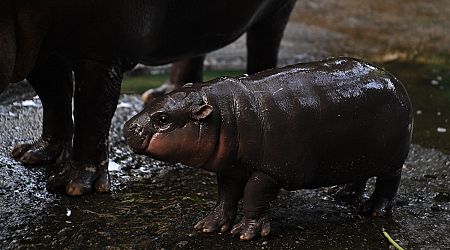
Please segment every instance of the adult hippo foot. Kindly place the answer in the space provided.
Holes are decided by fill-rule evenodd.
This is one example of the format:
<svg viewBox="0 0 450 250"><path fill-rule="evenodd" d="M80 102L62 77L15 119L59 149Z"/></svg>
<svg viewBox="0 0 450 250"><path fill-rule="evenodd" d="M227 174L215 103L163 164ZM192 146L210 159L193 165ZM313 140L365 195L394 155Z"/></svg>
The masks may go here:
<svg viewBox="0 0 450 250"><path fill-rule="evenodd" d="M157 88L147 90L147 91L142 94L141 98L145 106L149 103L154 99L164 94L169 93L173 91L177 88L177 85L167 81Z"/></svg>
<svg viewBox="0 0 450 250"><path fill-rule="evenodd" d="M267 215L264 215L264 216L254 219L247 218L244 216L239 223L235 225L231 231L231 234L235 235L240 234L240 240L251 240L257 237L259 233L262 237L263 237L267 236L270 232L271 228L270 225L270 221Z"/></svg>
<svg viewBox="0 0 450 250"><path fill-rule="evenodd" d="M236 205L230 206L223 203L219 203L209 214L209 215L204 218L197 223L194 227L194 229L207 233L218 232L218 231L223 232L229 231L234 223L237 208Z"/></svg>
<svg viewBox="0 0 450 250"><path fill-rule="evenodd" d="M94 192L102 193L110 191L110 184L109 175L107 169L107 164L100 164L100 166L92 164L83 164L72 161L65 164L66 165L63 171L50 177L47 182L47 190L50 192L58 192L65 193L72 196L78 196Z"/></svg>
<svg viewBox="0 0 450 250"><path fill-rule="evenodd" d="M366 215L374 217L382 217L386 215L391 213L392 211L393 204L392 199L386 198L376 198L372 197L364 203L363 204L360 209L360 213Z"/></svg>
<svg viewBox="0 0 450 250"><path fill-rule="evenodd" d="M60 163L64 161L69 158L71 146L70 142L60 141L54 141L48 138L41 138L36 141L32 143L20 144L16 145L13 149L11 153L14 158L18 160L22 163L26 165L36 165L47 164L56 162Z"/></svg>

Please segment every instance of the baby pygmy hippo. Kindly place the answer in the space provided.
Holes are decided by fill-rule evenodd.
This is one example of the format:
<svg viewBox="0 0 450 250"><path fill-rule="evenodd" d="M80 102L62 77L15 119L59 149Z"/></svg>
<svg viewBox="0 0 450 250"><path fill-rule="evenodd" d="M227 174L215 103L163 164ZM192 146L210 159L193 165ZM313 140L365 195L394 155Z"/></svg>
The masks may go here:
<svg viewBox="0 0 450 250"><path fill-rule="evenodd" d="M341 184L363 188L368 178L376 176L376 187L371 197L362 206L361 211L366 214L380 216L389 211L400 182L402 166L409 151L412 129L412 108L408 95L400 82L386 71L362 61L350 58L336 58L319 62L299 64L261 72L251 76L225 77L207 82L190 85L156 99L146 108L126 123L124 129L124 136L135 152L148 155L156 159L205 169L217 173L219 198L217 203L208 216L195 225L196 229L205 232L228 231L239 235L244 241L260 235L265 236L270 233L270 222L267 215L269 202L276 198L281 188L288 190L308 189ZM240 222L234 225L238 204L242 197L244 214Z"/></svg>

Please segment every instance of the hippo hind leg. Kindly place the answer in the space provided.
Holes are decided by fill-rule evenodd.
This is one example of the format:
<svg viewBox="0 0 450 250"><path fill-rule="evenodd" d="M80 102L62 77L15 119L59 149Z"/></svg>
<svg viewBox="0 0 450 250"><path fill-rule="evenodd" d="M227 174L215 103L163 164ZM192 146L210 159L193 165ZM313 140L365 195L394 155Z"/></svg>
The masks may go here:
<svg viewBox="0 0 450 250"><path fill-rule="evenodd" d="M384 216L386 214L390 213L393 205L393 200L397 192L399 185L401 177L402 165L400 167L395 169L395 171L383 175L377 176L376 182L375 189L373 193L369 199L363 204L360 210L361 213L371 216L378 217Z"/></svg>
<svg viewBox="0 0 450 250"><path fill-rule="evenodd" d="M282 37L291 12L295 4L296 0L289 0L287 1L280 1L275 3L278 5L273 8L274 11L258 22L253 25L247 32L247 73L252 74L264 70L275 68L277 64L278 53Z"/></svg>
<svg viewBox="0 0 450 250"><path fill-rule="evenodd" d="M41 100L43 107L43 128L41 137L32 143L20 144L16 145L12 151L12 156L24 164L31 165L47 164L55 161L62 162L68 158L71 150L71 145L73 129L71 100L73 91L72 88L72 73L71 68L58 57L51 57L33 71L27 79L30 83Z"/></svg>

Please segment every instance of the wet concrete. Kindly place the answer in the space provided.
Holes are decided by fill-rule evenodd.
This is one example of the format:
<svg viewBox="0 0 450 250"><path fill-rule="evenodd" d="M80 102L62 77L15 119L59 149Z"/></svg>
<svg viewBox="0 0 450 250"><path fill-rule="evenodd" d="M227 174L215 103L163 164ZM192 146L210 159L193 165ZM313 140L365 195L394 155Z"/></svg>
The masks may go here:
<svg viewBox="0 0 450 250"><path fill-rule="evenodd" d="M326 189L289 192L283 191L277 200L273 202L271 212L273 229L269 237L250 242L242 242L228 234L197 234L192 229L192 225L204 216L214 204L217 192L214 175L204 171L178 165L170 165L132 154L126 146L121 134L121 128L124 122L142 107L138 98L132 95L122 96L111 128L110 143L111 160L110 165L113 183L111 193L78 197L69 197L47 193L45 189L45 179L59 169L55 166L27 168L12 159L8 154L15 143L30 140L39 136L41 128L42 107L39 101L25 84L11 87L8 93L0 95L0 122L2 129L0 140L0 243L2 249L33 248L131 248L172 249L176 248L263 249L294 249L298 248L313 249L386 249L390 245L382 233L384 229L406 249L450 249L448 234L450 230L450 155L436 150L414 145L404 169L404 173L393 216L375 219L357 215L357 205L350 201L337 201L326 193ZM22 99L9 98L16 90L21 93Z"/></svg>

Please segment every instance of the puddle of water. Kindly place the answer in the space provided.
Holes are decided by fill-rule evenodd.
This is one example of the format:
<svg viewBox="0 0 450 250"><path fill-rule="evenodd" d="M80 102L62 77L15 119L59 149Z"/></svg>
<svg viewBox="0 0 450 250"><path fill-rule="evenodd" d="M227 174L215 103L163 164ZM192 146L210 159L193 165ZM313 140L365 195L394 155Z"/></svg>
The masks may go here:
<svg viewBox="0 0 450 250"><path fill-rule="evenodd" d="M424 146L438 149L443 151L450 152L450 64L423 64L395 62L384 65L386 69L402 81L408 92L414 108L414 122L413 143L419 144Z"/></svg>

